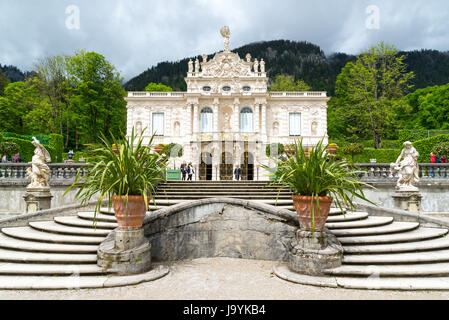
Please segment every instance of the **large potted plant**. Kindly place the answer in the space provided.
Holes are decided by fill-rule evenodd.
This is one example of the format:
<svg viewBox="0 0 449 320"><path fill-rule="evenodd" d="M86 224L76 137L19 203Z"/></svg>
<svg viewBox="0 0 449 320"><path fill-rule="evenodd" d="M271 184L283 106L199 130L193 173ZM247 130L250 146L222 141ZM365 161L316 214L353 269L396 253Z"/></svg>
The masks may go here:
<svg viewBox="0 0 449 320"><path fill-rule="evenodd" d="M109 207L113 206L119 227L128 230L141 228L150 200L154 196L156 185L163 180L163 172L165 165L161 155L152 151L153 135L147 145L143 145L143 135L136 136L133 130L129 139L124 139L120 144L116 144L117 152L114 151L114 146L102 133L101 137L102 145L94 150L96 161L84 176L77 175L75 181L64 194L73 188L79 187L75 197L85 203L89 201L93 196L99 196L95 209L95 217L100 208L102 199L109 198ZM111 133L112 142L118 140Z"/></svg>
<svg viewBox="0 0 449 320"><path fill-rule="evenodd" d="M309 150L309 157L306 156L301 140L297 140L294 145L294 153L287 155L286 160L280 159L277 162L277 171L273 174L274 178L270 184L290 188L294 204L301 226L307 231L322 231L326 222L332 202L335 201L341 210L345 207L354 208L353 199L355 197L373 203L365 198L362 188L363 185L368 185L357 179L357 172L353 171L350 164L344 160L338 160L331 156L330 158L322 139L316 146Z"/></svg>

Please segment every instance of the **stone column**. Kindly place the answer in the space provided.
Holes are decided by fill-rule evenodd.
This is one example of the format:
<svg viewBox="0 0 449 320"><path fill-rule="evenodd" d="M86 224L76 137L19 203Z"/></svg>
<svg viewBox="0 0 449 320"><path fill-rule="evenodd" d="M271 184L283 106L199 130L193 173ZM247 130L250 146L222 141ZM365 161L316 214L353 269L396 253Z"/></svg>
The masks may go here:
<svg viewBox="0 0 449 320"><path fill-rule="evenodd" d="M266 127L267 121L267 114L266 116L267 111L267 107L266 103L263 103L262 106L262 116L261 133L261 137L263 142L266 143L267 141L267 125Z"/></svg>
<svg viewBox="0 0 449 320"><path fill-rule="evenodd" d="M192 133L194 138L197 133L199 133L199 116L198 111L199 113L198 107L199 109L198 103L195 103L193 109L193 128ZM197 140L195 138L193 140Z"/></svg>
<svg viewBox="0 0 449 320"><path fill-rule="evenodd" d="M213 108L213 132L214 130L213 136L213 140L216 141L218 140L218 135L219 127L218 129L219 111L219 103L218 98L216 98L214 99Z"/></svg>
<svg viewBox="0 0 449 320"><path fill-rule="evenodd" d="M259 115L260 117L259 108L259 104L257 103L255 103L253 108L254 110L254 131L260 135L261 131L260 130L260 124Z"/></svg>
<svg viewBox="0 0 449 320"><path fill-rule="evenodd" d="M238 98L235 98L234 101L234 107L232 129L233 132L237 132L236 133L234 137L234 140L239 140L240 138L240 124L239 120L240 116L240 102Z"/></svg>

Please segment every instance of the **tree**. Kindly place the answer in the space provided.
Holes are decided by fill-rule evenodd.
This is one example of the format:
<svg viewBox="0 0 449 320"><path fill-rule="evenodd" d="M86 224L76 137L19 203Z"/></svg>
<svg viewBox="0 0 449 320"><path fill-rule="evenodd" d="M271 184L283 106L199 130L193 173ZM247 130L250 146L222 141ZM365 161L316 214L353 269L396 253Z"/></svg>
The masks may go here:
<svg viewBox="0 0 449 320"><path fill-rule="evenodd" d="M298 79L295 83L294 77L281 74L282 75L277 75L274 80L271 84L269 88L270 91L310 91L312 88L303 81Z"/></svg>
<svg viewBox="0 0 449 320"><path fill-rule="evenodd" d="M357 120L352 124L361 131L368 129L373 137L374 141L374 146L376 149L381 148L381 144L387 129L394 123L394 117L393 106L396 100L402 97L406 90L411 87L408 83L414 76L413 72L406 72L406 66L404 62L405 56L397 56L397 51L395 47L381 42L378 46L374 46L360 55L355 63L348 63L337 78L336 89L337 95L344 107L344 112Z"/></svg>
<svg viewBox="0 0 449 320"><path fill-rule="evenodd" d="M69 80L73 89L70 100L72 107L76 112L74 119L75 140L76 148L78 148L79 140L80 135L84 143L96 142L101 131L108 137L110 132L119 132L125 126L126 112L126 101L123 99L126 94L121 85L122 79L114 66L107 61L104 56L94 52L87 52L82 50L67 58L67 68L69 75Z"/></svg>
<svg viewBox="0 0 449 320"><path fill-rule="evenodd" d="M0 97L0 132L5 131L23 134L32 133L28 130L26 117L29 112L36 108L40 108L45 102L40 95L39 90L33 84L32 80L28 80L24 82L19 81L19 82L10 83L5 89L5 93L3 97ZM38 133L44 133L45 127L41 127Z"/></svg>
<svg viewBox="0 0 449 320"><path fill-rule="evenodd" d="M9 84L9 80L5 74L3 72L1 68L0 69L0 96L3 96L4 94L4 90L7 86Z"/></svg>
<svg viewBox="0 0 449 320"><path fill-rule="evenodd" d="M151 82L145 87L145 91L154 92L171 92L174 90L169 86L167 86L161 83L157 83Z"/></svg>
<svg viewBox="0 0 449 320"><path fill-rule="evenodd" d="M341 152L346 155L350 155L352 160L353 163L354 161L354 156L356 155L363 154L364 150L364 146L362 144L358 143L349 143L351 144L347 144L342 147Z"/></svg>

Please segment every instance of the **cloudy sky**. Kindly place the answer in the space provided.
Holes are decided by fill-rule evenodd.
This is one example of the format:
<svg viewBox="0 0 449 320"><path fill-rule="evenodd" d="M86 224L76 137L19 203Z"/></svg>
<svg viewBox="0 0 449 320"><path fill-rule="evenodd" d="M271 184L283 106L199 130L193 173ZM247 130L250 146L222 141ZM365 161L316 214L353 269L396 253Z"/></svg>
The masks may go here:
<svg viewBox="0 0 449 320"><path fill-rule="evenodd" d="M49 55L73 53L77 49L100 52L121 71L126 80L138 74L161 61L174 61L191 56L223 50L223 40L219 33L220 26L227 25L231 28L230 49L252 42L277 39L304 40L317 44L328 54L336 52L356 53L382 40L396 45L399 49L406 50L426 48L449 51L449 10L447 0L280 0L272 1L256 0L69 0L0 0L0 64L13 64L24 70L31 70L38 59Z"/></svg>

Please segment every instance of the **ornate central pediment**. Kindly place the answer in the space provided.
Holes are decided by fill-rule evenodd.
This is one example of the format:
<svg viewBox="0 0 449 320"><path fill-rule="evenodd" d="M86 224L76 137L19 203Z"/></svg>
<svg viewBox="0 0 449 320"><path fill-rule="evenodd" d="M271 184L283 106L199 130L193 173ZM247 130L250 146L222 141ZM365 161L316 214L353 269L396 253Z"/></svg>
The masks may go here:
<svg viewBox="0 0 449 320"><path fill-rule="evenodd" d="M252 76L251 67L251 62L246 62L240 58L237 53L227 52L220 52L215 55L213 59L209 61L202 64L202 71L201 75L204 77L233 77Z"/></svg>

